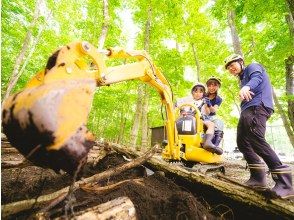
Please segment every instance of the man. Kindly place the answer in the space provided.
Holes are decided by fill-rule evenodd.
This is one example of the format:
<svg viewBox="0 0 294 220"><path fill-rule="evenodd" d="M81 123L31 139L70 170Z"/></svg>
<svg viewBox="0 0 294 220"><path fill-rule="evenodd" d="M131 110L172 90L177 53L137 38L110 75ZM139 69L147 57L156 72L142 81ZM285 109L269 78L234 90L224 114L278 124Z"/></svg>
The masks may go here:
<svg viewBox="0 0 294 220"><path fill-rule="evenodd" d="M267 74L264 68L259 63L253 63L247 66L245 66L243 58L240 55L234 54L225 59L225 68L234 76L239 77L241 90L240 88L239 94L241 101L241 113L237 129L237 144L244 157L248 164L250 171L250 178L245 184L251 187L264 189L266 186L266 177L265 166L261 159L266 163L272 174L272 177L276 184L272 189L273 195L283 198L290 198L294 197L294 191L292 187L292 179L291 170L288 165L283 165L277 155L265 140L266 122L273 112L274 111L272 95L272 88Z"/></svg>

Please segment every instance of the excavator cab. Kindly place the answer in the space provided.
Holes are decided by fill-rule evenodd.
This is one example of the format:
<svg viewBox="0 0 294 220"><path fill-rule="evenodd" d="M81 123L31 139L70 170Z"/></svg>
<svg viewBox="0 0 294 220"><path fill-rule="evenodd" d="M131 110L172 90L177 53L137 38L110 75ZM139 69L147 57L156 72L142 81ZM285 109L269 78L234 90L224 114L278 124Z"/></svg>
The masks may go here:
<svg viewBox="0 0 294 220"><path fill-rule="evenodd" d="M194 104L188 103L184 103L180 105L175 109L176 127L176 132L180 153L180 159L185 165L189 167L199 162L208 163L218 163L222 161L222 157L219 155L210 152L206 150L202 147L204 140L205 129L202 118L201 119L201 114L199 110Z"/></svg>

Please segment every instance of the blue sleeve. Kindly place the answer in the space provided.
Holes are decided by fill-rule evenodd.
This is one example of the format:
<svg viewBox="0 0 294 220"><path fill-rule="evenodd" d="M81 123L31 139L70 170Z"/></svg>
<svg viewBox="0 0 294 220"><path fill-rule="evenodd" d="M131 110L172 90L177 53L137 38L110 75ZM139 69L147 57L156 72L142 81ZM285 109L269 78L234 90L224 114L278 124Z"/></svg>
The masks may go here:
<svg viewBox="0 0 294 220"><path fill-rule="evenodd" d="M248 66L249 82L244 86L249 86L251 90L254 90L262 81L263 80L262 77L263 67L258 64L252 64Z"/></svg>
<svg viewBox="0 0 294 220"><path fill-rule="evenodd" d="M220 106L222 102L222 98L218 96L217 96L214 103L212 103L213 106L216 105Z"/></svg>

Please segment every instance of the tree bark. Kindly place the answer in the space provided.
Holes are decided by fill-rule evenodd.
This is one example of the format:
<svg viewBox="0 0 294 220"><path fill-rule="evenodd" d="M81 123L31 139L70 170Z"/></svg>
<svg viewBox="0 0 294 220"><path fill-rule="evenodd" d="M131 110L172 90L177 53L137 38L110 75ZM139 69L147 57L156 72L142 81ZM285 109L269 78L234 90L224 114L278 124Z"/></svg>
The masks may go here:
<svg viewBox="0 0 294 220"><path fill-rule="evenodd" d="M136 106L135 114L133 122L133 124L130 136L130 146L135 148L137 143L139 127L140 127L142 116L142 101L144 96L143 92L144 94L143 88L144 90L144 86L143 84L139 84L138 87L138 94Z"/></svg>
<svg viewBox="0 0 294 220"><path fill-rule="evenodd" d="M133 220L137 219L136 216L136 212L135 207L131 200L127 197L118 197L118 198L111 200L107 202L80 212L76 213L75 214L74 219L79 220L90 219L94 219L105 220L110 219L114 220L125 219ZM62 217L66 217L68 216L64 216ZM40 218L38 219L42 219L44 218Z"/></svg>
<svg viewBox="0 0 294 220"><path fill-rule="evenodd" d="M229 10L228 13L227 18L228 24L230 28L232 40L233 43L234 53L238 54L242 56L243 56L242 49L241 50L241 45L237 30L235 23L235 12L233 10Z"/></svg>
<svg viewBox="0 0 294 220"><path fill-rule="evenodd" d="M142 132L141 147L146 148L148 145L148 114L149 100L149 96L148 89L146 85L144 85L144 93L143 97L144 97L142 105ZM149 4L148 11L148 18L146 22L145 36L144 45L144 50L148 52L150 51L150 33L151 29L152 13L152 9L150 5ZM141 148L137 147L138 150L141 150L139 149Z"/></svg>
<svg viewBox="0 0 294 220"><path fill-rule="evenodd" d="M200 64L199 59L197 55L197 48L193 42L192 41L192 37L190 33L191 32L188 32L188 36L190 40L190 44L192 49L193 57L195 62L196 68L196 72L197 76L196 77L196 81L200 82ZM183 20L185 24L186 26L187 24L187 23L183 17Z"/></svg>
<svg viewBox="0 0 294 220"><path fill-rule="evenodd" d="M288 121L287 118L287 117L284 112L274 91L273 89L273 96L275 104L275 105L277 108L281 117L286 131L290 141L291 144L294 148L294 134L292 130L291 131L291 126Z"/></svg>
<svg viewBox="0 0 294 220"><path fill-rule="evenodd" d="M285 70L286 86L286 93L288 100L288 116L292 127L292 131L294 131L294 67L293 69L294 63L294 56L292 53L285 61L285 66L286 72ZM289 29L290 36L292 43L292 52L294 48L294 18L293 20L294 1L292 0L288 0L289 5L289 9L291 12L290 14L286 15L286 21L288 25ZM292 145L294 147L293 142Z"/></svg>
<svg viewBox="0 0 294 220"><path fill-rule="evenodd" d="M141 145L143 149L147 148L148 144L148 113L149 99L149 95L147 86L145 84L145 92L143 104L142 109L142 140Z"/></svg>
<svg viewBox="0 0 294 220"><path fill-rule="evenodd" d="M20 70L18 75L21 76L25 69L31 57L35 50L35 48L37 44L39 41L41 35L43 31L44 27L40 27L42 28L39 28L38 33L35 39L31 40L33 41L32 43L32 47L31 45L30 51L23 64L21 70Z"/></svg>
<svg viewBox="0 0 294 220"><path fill-rule="evenodd" d="M292 14L287 14L285 17L285 19L288 25L289 29L290 37L292 45L291 45L293 50L294 46L294 20L292 16L290 15Z"/></svg>
<svg viewBox="0 0 294 220"><path fill-rule="evenodd" d="M101 34L98 41L98 49L102 49L104 46L106 39L109 27L110 18L109 13L109 7L108 0L103 0L103 13L104 21L103 21Z"/></svg>
<svg viewBox="0 0 294 220"><path fill-rule="evenodd" d="M121 112L119 113L121 114L120 117L120 126L119 133L117 137L116 143L121 144L123 139L125 128L126 123L127 119L125 115L125 106L123 106L123 108Z"/></svg>
<svg viewBox="0 0 294 220"><path fill-rule="evenodd" d="M35 27L35 26L40 14L40 8L42 1L43 0L37 0L34 13L33 19L31 23L23 43L22 48L17 58L16 59L11 77L7 87L7 89L3 99L4 100L8 98L11 92L18 80L20 76L20 74L19 69L24 59L26 53L29 47L31 41L33 37L32 33L31 28Z"/></svg>
<svg viewBox="0 0 294 220"><path fill-rule="evenodd" d="M197 76L197 81L200 82L200 63L197 55L196 48L195 44L193 43L191 43L192 50L195 63L196 67L197 72L196 70Z"/></svg>
<svg viewBox="0 0 294 220"><path fill-rule="evenodd" d="M286 94L288 98L288 116L292 127L292 131L294 131L294 67L294 55L290 55L285 61L286 75ZM293 143L292 145L294 146Z"/></svg>
<svg viewBox="0 0 294 220"><path fill-rule="evenodd" d="M16 168L20 169L24 168L28 166L33 166L33 164L27 160L18 161L14 161L10 160L12 161L1 161L1 169L7 169Z"/></svg>
<svg viewBox="0 0 294 220"><path fill-rule="evenodd" d="M286 0L286 2L288 5L290 12L292 16L292 20L294 17L294 0Z"/></svg>
<svg viewBox="0 0 294 220"><path fill-rule="evenodd" d="M229 10L228 13L227 19L229 27L230 27L231 32L231 36L233 43L234 52L243 56L243 55L239 38L236 26L235 25L235 12L233 10ZM240 114L241 112L239 104L236 101L235 96L231 91L227 91L232 94L234 102L235 105L239 112Z"/></svg>

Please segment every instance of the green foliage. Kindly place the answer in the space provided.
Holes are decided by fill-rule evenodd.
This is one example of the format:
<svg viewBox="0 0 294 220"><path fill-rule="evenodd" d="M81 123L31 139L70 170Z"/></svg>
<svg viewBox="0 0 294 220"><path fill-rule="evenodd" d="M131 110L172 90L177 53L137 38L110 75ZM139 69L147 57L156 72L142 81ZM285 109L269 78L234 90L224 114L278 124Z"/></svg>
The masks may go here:
<svg viewBox="0 0 294 220"><path fill-rule="evenodd" d="M283 91L285 87L284 66L284 59L293 53L292 42L284 16L288 11L285 2L281 0L257 1L220 0L216 1L204 0L195 1L191 0L155 0L131 1L109 0L109 27L105 47L120 46L124 47L129 39L122 28L125 21L120 12L126 8L133 14L133 20L139 31L134 39L135 49L144 49L145 26L148 16L148 12L151 8L150 47L148 51L157 67L161 70L169 81L174 94L174 99L187 95L196 80L196 64L192 46L196 49L196 54L200 67L200 79L203 83L211 75L220 77L223 83L219 93L223 101L218 113L228 127L236 126L238 115L237 107L239 103L238 96L238 81L225 72L222 66L223 60L232 51L232 45L228 44L228 31L227 16L229 9L236 12L236 24L247 63L254 61L262 63L270 75L274 88ZM1 95L5 92L8 83L17 57L22 47L26 34L30 30L35 41L40 28L43 31L34 49L32 41L26 56L32 50L32 55L16 86L15 91L22 89L31 77L37 72L45 67L48 58L58 47L76 40L86 40L93 44L98 46L98 40L101 33L103 21L102 1L91 0L83 1L70 0L66 1L44 0L45 4L42 8L42 12L34 25L32 23L36 2L29 0L2 1L1 18L2 43L1 70ZM88 124L97 137L116 140L122 124L124 128L124 141L126 142L132 126L137 94L138 81L131 81L117 84L107 87L100 88L96 91ZM150 95L148 119L150 127L159 126L163 124L160 98L154 88L148 87L148 91ZM193 70L192 80L185 77L185 71L188 66ZM286 100L290 98L282 94L281 99L282 105L286 110ZM107 62L107 66L120 64L124 61Z"/></svg>

